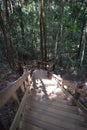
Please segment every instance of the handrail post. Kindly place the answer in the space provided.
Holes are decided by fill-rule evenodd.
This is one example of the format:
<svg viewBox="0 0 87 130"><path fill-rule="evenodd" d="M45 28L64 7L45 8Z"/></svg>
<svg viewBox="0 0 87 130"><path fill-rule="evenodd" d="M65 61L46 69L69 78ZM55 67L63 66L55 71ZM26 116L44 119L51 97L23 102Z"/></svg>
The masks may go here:
<svg viewBox="0 0 87 130"><path fill-rule="evenodd" d="M23 83L20 87L23 94L25 93L25 88Z"/></svg>
<svg viewBox="0 0 87 130"><path fill-rule="evenodd" d="M12 96L12 99L17 102L18 106L20 103L18 97L15 91Z"/></svg>

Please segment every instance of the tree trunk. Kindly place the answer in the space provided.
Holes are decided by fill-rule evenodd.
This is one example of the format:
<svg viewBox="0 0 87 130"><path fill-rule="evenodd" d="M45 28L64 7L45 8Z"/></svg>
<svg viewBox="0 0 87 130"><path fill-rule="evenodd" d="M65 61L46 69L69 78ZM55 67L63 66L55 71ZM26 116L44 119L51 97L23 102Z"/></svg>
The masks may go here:
<svg viewBox="0 0 87 130"><path fill-rule="evenodd" d="M63 40L63 23L64 9L64 0L61 0L61 11L60 15L61 13L60 18L61 16L60 20L60 24L59 35L58 40L59 38L58 42L59 41L58 51L57 49L58 53L57 51L57 57L60 65L62 65L62 61L60 51L62 51L63 42L62 44Z"/></svg>
<svg viewBox="0 0 87 130"><path fill-rule="evenodd" d="M42 31L43 33L42 28L42 10L41 1L39 1L40 3L40 44L41 54L42 62L43 60L43 34Z"/></svg>
<svg viewBox="0 0 87 130"><path fill-rule="evenodd" d="M22 4L21 0L19 0L18 3L19 15L19 20L21 31L22 39L22 43L25 47L25 36L24 25L22 15Z"/></svg>
<svg viewBox="0 0 87 130"><path fill-rule="evenodd" d="M41 51L42 59L43 61L43 58L46 62L47 60L47 52L46 39L46 32L45 23L45 19L44 6L44 0L41 0L40 5L40 32L41 38L40 36L41 44L41 49L42 53ZM43 50L44 48L44 52Z"/></svg>
<svg viewBox="0 0 87 130"><path fill-rule="evenodd" d="M57 57L57 53L58 43L58 33L60 32L57 32L56 37L55 49L55 59Z"/></svg>
<svg viewBox="0 0 87 130"><path fill-rule="evenodd" d="M44 6L44 0L42 0L42 21L43 29L43 33L44 45L45 57L45 61L47 61L47 51L46 38L46 32L45 23L45 19Z"/></svg>
<svg viewBox="0 0 87 130"><path fill-rule="evenodd" d="M84 31L82 30L84 30L85 22L84 20L83 23L81 30L81 35L79 45L77 56L77 59L79 59L81 51L82 45L82 41L83 33Z"/></svg>
<svg viewBox="0 0 87 130"><path fill-rule="evenodd" d="M80 62L79 65L81 66L84 58L84 54L86 41L86 27L87 29L86 25L86 5L83 12L83 15L85 19L85 20L83 20L81 31L81 35L79 45L77 56L78 61L80 58ZM82 7L84 3L83 1L82 5ZM81 59L80 57L81 55Z"/></svg>
<svg viewBox="0 0 87 130"><path fill-rule="evenodd" d="M61 15L60 28L60 48L62 48L63 36L63 22L64 10L64 0L61 0Z"/></svg>
<svg viewBox="0 0 87 130"><path fill-rule="evenodd" d="M83 30L82 43L83 47L82 48L81 58L80 67L82 65L84 58L85 49L86 43L86 35L87 31L86 33L87 26L86 22Z"/></svg>
<svg viewBox="0 0 87 130"><path fill-rule="evenodd" d="M1 10L0 13L0 26L3 33L4 39L5 44L3 44L4 48L5 56L9 64L10 68L12 68L12 66L9 55L10 55L9 52L8 39L6 33L5 27L3 21L1 13Z"/></svg>
<svg viewBox="0 0 87 130"><path fill-rule="evenodd" d="M9 16L8 5L9 1L7 0L3 0L4 7L5 9L6 23L6 27L7 31L6 29L7 37L7 42L8 40L7 44L8 42L9 51L8 49L9 53L10 63L12 67L13 70L15 67L14 54L14 50L12 41L10 33L10 27Z"/></svg>

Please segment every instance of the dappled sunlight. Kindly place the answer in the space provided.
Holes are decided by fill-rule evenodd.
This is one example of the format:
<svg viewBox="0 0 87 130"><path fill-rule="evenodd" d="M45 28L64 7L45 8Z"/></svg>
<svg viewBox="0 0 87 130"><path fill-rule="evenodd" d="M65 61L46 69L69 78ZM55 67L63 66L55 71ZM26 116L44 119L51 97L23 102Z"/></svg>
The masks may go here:
<svg viewBox="0 0 87 130"><path fill-rule="evenodd" d="M57 81L53 79L42 79L43 83L46 85L51 85L49 84L53 85L57 85Z"/></svg>
<svg viewBox="0 0 87 130"><path fill-rule="evenodd" d="M57 98L57 95L55 94L51 94L50 96L49 94L49 99L52 100Z"/></svg>
<svg viewBox="0 0 87 130"><path fill-rule="evenodd" d="M36 69L35 71L34 69L33 76L35 79L43 78L46 78L47 76L47 71L40 69Z"/></svg>
<svg viewBox="0 0 87 130"><path fill-rule="evenodd" d="M34 80L34 84L35 84L34 88L35 94L35 100L43 101L47 99L50 100L57 100L57 98L61 98L65 99L65 94L62 92L61 87L61 81L62 83L61 78L59 75L59 80L54 77L50 78L52 79L47 78L47 72L40 69L41 70L35 70L33 74Z"/></svg>
<svg viewBox="0 0 87 130"><path fill-rule="evenodd" d="M57 88L57 86L49 86L45 88L47 89L46 90L48 94L48 95L52 93L54 93L54 92Z"/></svg>

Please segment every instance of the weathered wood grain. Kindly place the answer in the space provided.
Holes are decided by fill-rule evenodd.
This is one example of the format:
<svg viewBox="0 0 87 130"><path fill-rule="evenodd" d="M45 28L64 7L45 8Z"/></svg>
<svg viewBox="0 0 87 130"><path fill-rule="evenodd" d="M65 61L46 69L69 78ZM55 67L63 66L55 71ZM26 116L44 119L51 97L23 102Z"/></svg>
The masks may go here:
<svg viewBox="0 0 87 130"><path fill-rule="evenodd" d="M21 116L22 116L25 105L26 101L26 96L27 98L28 92L30 90L27 89L25 94L22 100L17 112L13 121L11 125L10 130L16 130L18 126Z"/></svg>
<svg viewBox="0 0 87 130"><path fill-rule="evenodd" d="M0 108L6 103L13 94L23 83L26 79L30 73L30 71L28 72L21 77L17 80L14 82L13 83L11 86L9 86L1 91L0 92Z"/></svg>

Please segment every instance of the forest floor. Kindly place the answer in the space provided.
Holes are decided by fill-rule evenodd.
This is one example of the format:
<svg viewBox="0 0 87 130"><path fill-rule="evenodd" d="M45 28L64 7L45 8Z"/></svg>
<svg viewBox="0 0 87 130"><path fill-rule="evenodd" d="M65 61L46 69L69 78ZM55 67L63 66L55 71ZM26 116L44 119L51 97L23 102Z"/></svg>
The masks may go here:
<svg viewBox="0 0 87 130"><path fill-rule="evenodd" d="M13 71L11 70L8 64L9 63L4 63L0 62L0 90L2 90L2 89L7 87L8 86L13 82L19 78L20 76L19 72L17 71L19 70ZM29 70L31 66L29 64L31 63L28 63L28 65L25 65L28 67L22 66L24 70L24 72L27 70Z"/></svg>
<svg viewBox="0 0 87 130"><path fill-rule="evenodd" d="M7 63L0 63L0 90L1 90L7 86L12 82L14 82L17 78L18 80L19 74L15 72L12 72Z"/></svg>

